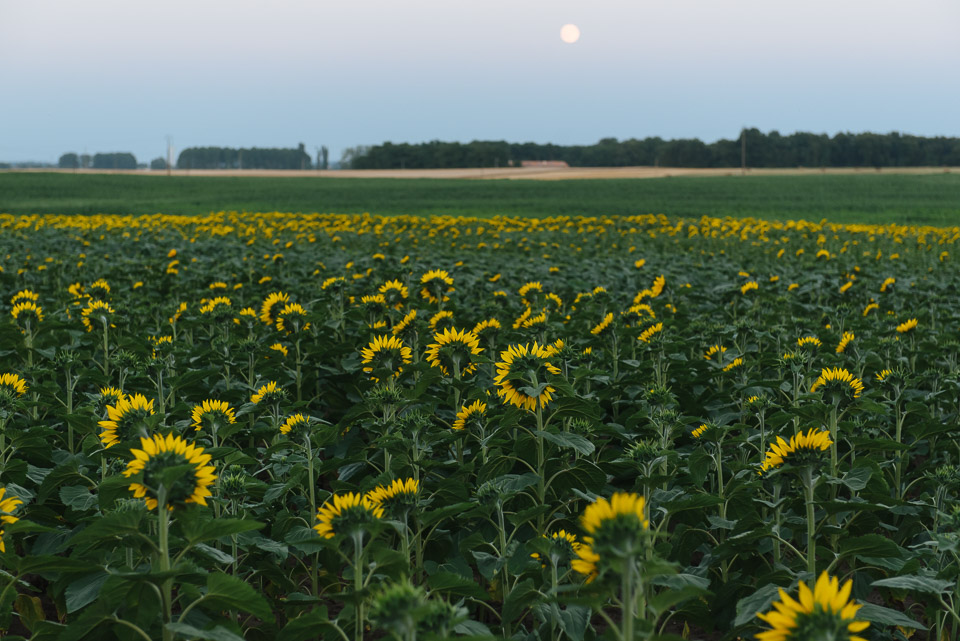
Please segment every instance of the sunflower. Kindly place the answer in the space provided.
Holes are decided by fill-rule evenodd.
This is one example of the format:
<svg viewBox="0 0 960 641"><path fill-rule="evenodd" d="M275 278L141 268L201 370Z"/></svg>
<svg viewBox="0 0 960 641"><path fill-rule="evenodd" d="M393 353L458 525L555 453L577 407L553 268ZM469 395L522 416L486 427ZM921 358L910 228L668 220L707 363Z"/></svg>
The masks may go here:
<svg viewBox="0 0 960 641"><path fill-rule="evenodd" d="M614 317L613 313L607 313L600 323L599 323L590 330L590 333L595 336L599 336L603 334L606 330L610 328L613 322Z"/></svg>
<svg viewBox="0 0 960 641"><path fill-rule="evenodd" d="M438 367L445 376L449 376L451 371L466 376L476 371L477 365L470 362L471 356L479 355L483 350L479 346L478 338L471 332L464 330L446 329L434 335L434 342L427 346L425 355L430 365L434 367Z"/></svg>
<svg viewBox="0 0 960 641"><path fill-rule="evenodd" d="M889 377L893 374L892 370L888 369L883 369L875 375L876 381L882 383L888 380Z"/></svg>
<svg viewBox="0 0 960 641"><path fill-rule="evenodd" d="M122 390L112 387L102 387L99 392L99 400L106 405L115 405L121 401L119 400L126 398L126 396Z"/></svg>
<svg viewBox="0 0 960 641"><path fill-rule="evenodd" d="M640 336L636 339L644 343L650 343L652 339L663 331L663 323L659 322L651 326L642 332Z"/></svg>
<svg viewBox="0 0 960 641"><path fill-rule="evenodd" d="M223 296L218 296L208 300L201 306L199 310L202 316L205 316L216 321L221 321L226 320L232 317L231 309L232 303L229 297Z"/></svg>
<svg viewBox="0 0 960 641"><path fill-rule="evenodd" d="M24 301L16 304L11 311L11 315L15 322L19 323L34 322L39 323L43 321L43 317L42 308L33 301Z"/></svg>
<svg viewBox="0 0 960 641"><path fill-rule="evenodd" d="M693 438L700 439L710 428L710 426L706 424L700 424L697 428L693 430L691 434Z"/></svg>
<svg viewBox="0 0 960 641"><path fill-rule="evenodd" d="M251 402L255 404L266 403L266 404L280 402L285 396L285 391L274 381L269 381L268 383L259 387L251 397Z"/></svg>
<svg viewBox="0 0 960 641"><path fill-rule="evenodd" d="M99 425L103 430L99 436L104 448L109 448L125 440L129 440L138 435L132 432L138 428L143 429L143 421L154 413L153 399L148 399L140 393L132 396L121 398L115 405L107 407L108 419L99 421Z"/></svg>
<svg viewBox="0 0 960 641"><path fill-rule="evenodd" d="M750 281L743 284L740 289L742 295L746 295L750 291L754 290L758 290L759 286L757 281Z"/></svg>
<svg viewBox="0 0 960 641"><path fill-rule="evenodd" d="M542 292L542 284L538 281L534 282L528 282L521 287L518 291L518 293L526 306L531 306L536 302L537 298Z"/></svg>
<svg viewBox="0 0 960 641"><path fill-rule="evenodd" d="M548 554L552 563L555 565L568 562L576 558L582 544L578 540L575 534L566 531L562 529L553 533L549 537L545 535L542 538L546 539L550 544L550 548ZM537 560L542 560L539 553L533 552L530 556ZM545 567L545 562L541 561L541 565Z"/></svg>
<svg viewBox="0 0 960 641"><path fill-rule="evenodd" d="M38 294L29 289L25 289L17 292L10 300L10 304L15 307L20 303L25 302L36 302L40 299Z"/></svg>
<svg viewBox="0 0 960 641"><path fill-rule="evenodd" d="M87 291L90 296L101 299L107 298L111 292L111 288L106 280L101 278L93 282L89 287Z"/></svg>
<svg viewBox="0 0 960 641"><path fill-rule="evenodd" d="M81 311L82 322L88 333L93 330L92 319L97 319L104 323L109 319L109 316L115 313L112 307L106 302L99 300L91 300L85 308Z"/></svg>
<svg viewBox="0 0 960 641"><path fill-rule="evenodd" d="M852 394L852 398L859 398L864 390L863 383L844 368L823 368L820 375L810 388L810 392L814 393L822 387L826 387L831 391L837 391L841 392L845 395Z"/></svg>
<svg viewBox="0 0 960 641"><path fill-rule="evenodd" d="M278 353L285 358L287 357L289 352L287 347L278 342L271 345L269 347L270 350Z"/></svg>
<svg viewBox="0 0 960 641"><path fill-rule="evenodd" d="M378 290L380 294L384 296L387 304L393 307L398 308L402 306L405 301L409 298L409 289L399 280L393 280L385 282Z"/></svg>
<svg viewBox="0 0 960 641"><path fill-rule="evenodd" d="M918 320L915 318L906 321L898 325L896 328L897 333L901 334L905 334L912 331L918 326Z"/></svg>
<svg viewBox="0 0 960 641"><path fill-rule="evenodd" d="M384 509L367 496L356 493L347 493L331 497L317 512L317 518L319 522L314 528L320 536L329 539L339 536L348 536L362 533L365 527L378 521L384 517Z"/></svg>
<svg viewBox="0 0 960 641"><path fill-rule="evenodd" d="M0 488L0 526L12 524L19 519L11 514L24 501L14 496L6 497L6 488ZM3 540L4 530L0 527L0 552L6 552Z"/></svg>
<svg viewBox="0 0 960 641"><path fill-rule="evenodd" d="M279 428L280 432L293 438L301 438L306 435L309 431L311 420L309 416L305 416L301 413L297 413L287 418L283 424Z"/></svg>
<svg viewBox="0 0 960 641"><path fill-rule="evenodd" d="M366 497L376 506L396 515L401 515L416 507L419 490L419 481L409 477L405 482L397 479L385 486L379 485L367 493Z"/></svg>
<svg viewBox="0 0 960 641"><path fill-rule="evenodd" d="M810 346L815 348L819 348L822 344L821 340L816 337L812 336L806 336L797 339L797 347L804 348Z"/></svg>
<svg viewBox="0 0 960 641"><path fill-rule="evenodd" d="M656 314L650 305L643 303L633 305L623 314L633 319L635 319L637 323L641 323L645 321L649 321L656 320Z"/></svg>
<svg viewBox="0 0 960 641"><path fill-rule="evenodd" d="M445 310L432 315L428 323L429 327L432 331L436 331L447 328L447 327L452 328L454 323L453 318L453 312Z"/></svg>
<svg viewBox="0 0 960 641"><path fill-rule="evenodd" d="M865 306L861 316L865 317L872 311L879 309L879 304L872 302Z"/></svg>
<svg viewBox="0 0 960 641"><path fill-rule="evenodd" d="M0 394L8 397L12 400L18 399L24 395L28 389L25 380L17 374L9 373L0 374Z"/></svg>
<svg viewBox="0 0 960 641"><path fill-rule="evenodd" d="M496 363L497 375L493 381L499 386L498 395L507 402L519 408L533 411L538 407L543 408L551 401L556 390L546 383L549 374L560 375L560 370L547 361L549 353L545 348L534 342L531 348L527 344L513 345L501 353L501 361ZM527 379L532 374L536 380Z"/></svg>
<svg viewBox="0 0 960 641"><path fill-rule="evenodd" d="M534 316L530 316L521 323L521 327L525 329L530 329L544 326L546 323L546 312L542 312Z"/></svg>
<svg viewBox="0 0 960 641"><path fill-rule="evenodd" d="M598 566L601 560L600 554L595 553L589 542L587 536L576 552L577 557L571 560L571 568L578 573L586 576L586 583L592 582L599 574L599 570Z"/></svg>
<svg viewBox="0 0 960 641"><path fill-rule="evenodd" d="M722 357L725 352L729 349L723 346L718 343L711 346L708 349L704 354L704 358L707 360L712 360L714 356L719 354L719 360L722 361Z"/></svg>
<svg viewBox="0 0 960 641"><path fill-rule="evenodd" d="M405 364L409 364L412 360L412 352L410 348L404 345L400 339L395 336L379 335L365 347L361 350L362 364L367 365L363 369L364 373L371 374L377 370L388 370L395 376L399 376ZM371 380L378 381L377 377L371 375Z"/></svg>
<svg viewBox="0 0 960 641"><path fill-rule="evenodd" d="M449 300L448 294L454 291L453 284L453 279L445 270L431 270L422 275L420 282L423 286L420 293L422 298L433 304L444 302Z"/></svg>
<svg viewBox="0 0 960 641"><path fill-rule="evenodd" d="M321 290L325 290L329 289L332 291L338 292L342 290L346 284L345 278L337 276L326 278L321 285Z"/></svg>
<svg viewBox="0 0 960 641"><path fill-rule="evenodd" d="M274 325L276 321L273 311L274 307L281 303L285 304L289 302L289 295L282 292L273 292L265 298L261 305L259 319L265 324L270 325Z"/></svg>
<svg viewBox="0 0 960 641"><path fill-rule="evenodd" d="M728 372L739 367L743 366L745 360L741 357L737 357L731 362L727 365L722 368L722 372Z"/></svg>
<svg viewBox="0 0 960 641"><path fill-rule="evenodd" d="M392 332L395 337L402 337L407 334L412 332L414 328L414 322L417 316L417 309L412 309L393 327Z"/></svg>
<svg viewBox="0 0 960 641"><path fill-rule="evenodd" d="M852 332L844 332L840 341L835 350L835 352L839 354L844 352L847 347L855 338L855 334Z"/></svg>
<svg viewBox="0 0 960 641"><path fill-rule="evenodd" d="M173 507L193 503L206 506L206 498L212 495L209 489L216 479L215 468L210 464L211 456L203 453L203 448L190 444L181 437L170 434L165 437L157 434L149 438L141 438L141 449L130 449L134 457L122 473L124 477L136 479L129 487L135 498L144 498L149 510L157 508L161 488L165 489L166 506ZM170 483L168 469L186 467L186 472L178 476Z"/></svg>
<svg viewBox="0 0 960 641"><path fill-rule="evenodd" d="M495 318L490 318L477 323L471 331L478 337L496 335L497 332L503 328L499 320Z"/></svg>
<svg viewBox="0 0 960 641"><path fill-rule="evenodd" d="M892 277L887 277L883 282L880 289L880 292L885 293L896 284L896 279Z"/></svg>
<svg viewBox="0 0 960 641"><path fill-rule="evenodd" d="M796 465L805 465L819 462L818 453L828 450L833 443L829 431L812 428L805 434L801 432L791 437L789 443L778 435L776 443L771 444L770 448L765 457L758 474L763 474L780 467L785 463L790 463Z"/></svg>
<svg viewBox="0 0 960 641"><path fill-rule="evenodd" d="M812 592L803 581L799 582L799 597L797 601L781 589L779 591L780 602L773 602L773 609L766 613L756 613L771 628L756 635L757 641L782 641L806 639L833 639L837 641L865 641L859 634L869 627L869 622L856 620L856 615L861 606L850 599L852 580L847 580L841 588L838 577L830 577L825 570L817 580Z"/></svg>
<svg viewBox="0 0 960 641"><path fill-rule="evenodd" d="M199 405L194 406L192 410L192 425L197 432L207 426L211 431L216 431L219 427L229 424L234 424L236 421L234 410L225 402L217 400L205 400Z"/></svg>
<svg viewBox="0 0 960 641"><path fill-rule="evenodd" d="M463 406L457 414L454 422L450 427L455 430L464 430L468 421L479 421L485 414L488 405L476 399L472 404Z"/></svg>
<svg viewBox="0 0 960 641"><path fill-rule="evenodd" d="M310 323L306 321L307 311L298 303L286 304L277 316L275 324L277 330L289 334L310 330Z"/></svg>
<svg viewBox="0 0 960 641"><path fill-rule="evenodd" d="M646 503L644 497L634 493L616 493L608 500L600 496L586 508L581 518L581 526L588 536L583 539L584 545L578 553L582 562L587 560L583 549L587 547L587 556L595 556L599 559L623 559L635 556L643 550L649 529L649 522L646 516ZM586 564L578 564L581 569L573 568L582 574L593 575L598 571L596 559L589 568Z"/></svg>

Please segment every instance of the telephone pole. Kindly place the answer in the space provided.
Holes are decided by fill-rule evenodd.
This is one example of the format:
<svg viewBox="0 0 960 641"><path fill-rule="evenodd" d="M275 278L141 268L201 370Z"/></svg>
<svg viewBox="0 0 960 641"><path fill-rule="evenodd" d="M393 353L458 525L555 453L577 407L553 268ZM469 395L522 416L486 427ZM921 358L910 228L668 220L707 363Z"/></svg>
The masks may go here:
<svg viewBox="0 0 960 641"><path fill-rule="evenodd" d="M167 175L170 176L172 175L173 156L172 136L167 134L166 138L167 144Z"/></svg>
<svg viewBox="0 0 960 641"><path fill-rule="evenodd" d="M741 175L745 175L746 169L746 127L743 127L741 131Z"/></svg>

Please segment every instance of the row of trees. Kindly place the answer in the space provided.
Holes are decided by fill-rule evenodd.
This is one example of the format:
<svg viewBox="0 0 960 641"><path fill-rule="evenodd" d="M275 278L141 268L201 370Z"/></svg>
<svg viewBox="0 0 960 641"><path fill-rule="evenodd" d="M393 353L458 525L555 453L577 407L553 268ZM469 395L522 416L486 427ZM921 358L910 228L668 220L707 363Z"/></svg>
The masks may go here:
<svg viewBox="0 0 960 641"><path fill-rule="evenodd" d="M224 147L193 147L182 150L177 160L177 168L182 169L309 169L313 168L311 157L307 154L303 142L296 148L244 148L240 149ZM319 159L322 168L326 161L326 154L321 153Z"/></svg>
<svg viewBox="0 0 960 641"><path fill-rule="evenodd" d="M58 167L68 169L90 168L97 169L138 169L138 164L134 154L127 152L97 153L92 156L88 154L78 154L71 152L63 155L59 158Z"/></svg>
<svg viewBox="0 0 960 641"><path fill-rule="evenodd" d="M347 149L340 166L358 169L503 167L519 165L523 161L564 161L573 166L740 167L744 148L746 165L751 167L875 167L930 166L960 166L960 138L941 137L927 138L894 132L886 134L863 133L859 134L842 133L832 136L800 132L785 136L774 130L766 134L752 127L741 132L741 137L732 140L724 139L708 144L698 139L664 140L658 137L619 141L615 138L605 138L593 145L562 145L495 141L475 141L468 143L434 141L417 144L395 144L388 142L380 145Z"/></svg>

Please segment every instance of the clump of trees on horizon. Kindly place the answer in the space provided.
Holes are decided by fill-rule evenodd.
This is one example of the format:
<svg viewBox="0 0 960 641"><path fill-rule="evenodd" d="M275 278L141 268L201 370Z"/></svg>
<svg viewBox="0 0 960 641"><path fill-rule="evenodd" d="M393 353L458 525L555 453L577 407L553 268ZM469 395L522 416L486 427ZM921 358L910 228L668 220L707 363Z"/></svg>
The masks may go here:
<svg viewBox="0 0 960 641"><path fill-rule="evenodd" d="M176 166L180 169L313 169L311 158L306 152L304 144L300 143L297 148L246 148L238 149L226 147L196 147L186 148L179 154Z"/></svg>
<svg viewBox="0 0 960 641"><path fill-rule="evenodd" d="M69 169L89 168L96 169L138 169L138 164L134 154L127 152L97 153L92 156L88 154L78 154L71 152L62 155L59 159L57 167Z"/></svg>
<svg viewBox="0 0 960 641"><path fill-rule="evenodd" d="M386 142L380 145L346 149L340 164L342 168L363 169L415 169L519 166L522 161L563 161L572 166L655 166L678 167L740 167L744 159L747 167L869 167L960 166L960 137L922 137L891 132L886 134L864 133L840 133L833 136L801 132L785 136L774 130L766 134L752 127L743 131L741 137L706 143L696 138L667 140L657 137L621 140L605 138L592 145L564 145L494 141L473 141L468 143L433 141L415 144Z"/></svg>

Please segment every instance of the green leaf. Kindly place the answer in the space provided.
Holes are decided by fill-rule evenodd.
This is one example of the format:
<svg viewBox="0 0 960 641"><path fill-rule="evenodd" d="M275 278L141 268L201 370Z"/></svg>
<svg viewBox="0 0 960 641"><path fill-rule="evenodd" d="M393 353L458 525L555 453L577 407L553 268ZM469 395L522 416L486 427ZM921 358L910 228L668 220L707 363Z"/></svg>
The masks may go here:
<svg viewBox="0 0 960 641"><path fill-rule="evenodd" d="M538 431L534 432L543 438L547 441L557 445L562 448L566 448L573 449L582 455L588 455L594 452L595 448L594 444L584 437L578 434L567 432L556 432Z"/></svg>
<svg viewBox="0 0 960 641"><path fill-rule="evenodd" d="M841 541L839 553L841 558L853 556L868 556L884 558L892 557L896 558L901 556L902 552L895 542L884 536L877 534L867 534L857 537L846 538Z"/></svg>
<svg viewBox="0 0 960 641"><path fill-rule="evenodd" d="M200 639L204 641L244 641L243 637L238 635L222 626L216 626L208 630L203 630L187 624L181 623L169 623L164 627L176 635L184 637L188 639Z"/></svg>
<svg viewBox="0 0 960 641"><path fill-rule="evenodd" d="M469 596L481 599L488 598L486 592L474 581L452 572L442 571L427 577L427 584L430 588L432 592L444 592L459 596Z"/></svg>
<svg viewBox="0 0 960 641"><path fill-rule="evenodd" d="M60 488L59 495L61 500L65 506L78 511L85 511L90 509L97 505L98 501L97 497L89 491L87 486L65 486Z"/></svg>
<svg viewBox="0 0 960 641"><path fill-rule="evenodd" d="M95 600L99 594L104 583L106 582L110 575L103 571L88 574L71 583L67 588L65 594L65 602L68 613L73 613L91 603Z"/></svg>
<svg viewBox="0 0 960 641"><path fill-rule="evenodd" d="M927 628L899 611L869 603L863 603L855 616L859 620L865 620L870 622L879 626L897 626L921 630L926 630Z"/></svg>
<svg viewBox="0 0 960 641"><path fill-rule="evenodd" d="M221 607L217 609L233 609L247 612L266 622L274 622L274 617L271 609L265 598L251 586L241 579L219 572L207 575L207 592L204 598L204 602L210 602Z"/></svg>
<svg viewBox="0 0 960 641"><path fill-rule="evenodd" d="M586 629L590 619L591 611L590 607L579 605L569 605L560 612L559 626L564 633L574 641L583 641Z"/></svg>
<svg viewBox="0 0 960 641"><path fill-rule="evenodd" d="M864 490L872 475L872 470L867 467L858 467L843 475L841 482L849 489L854 492Z"/></svg>
<svg viewBox="0 0 960 641"><path fill-rule="evenodd" d="M286 625L277 636L276 641L304 641L317 639L319 631L325 627L333 628L333 626L328 615L326 607L321 607L290 621Z"/></svg>
<svg viewBox="0 0 960 641"><path fill-rule="evenodd" d="M871 585L875 587L886 587L930 594L939 595L953 587L953 582L915 575L893 577L874 581Z"/></svg>
<svg viewBox="0 0 960 641"><path fill-rule="evenodd" d="M539 595L539 591L535 588L532 578L527 578L512 588L503 605L502 609L503 621L506 622L512 621L522 614L525 608L536 600Z"/></svg>
<svg viewBox="0 0 960 641"><path fill-rule="evenodd" d="M26 628L32 632L38 623L45 620L42 604L39 598L24 594L18 595L14 604L15 609L19 615L21 621Z"/></svg>
<svg viewBox="0 0 960 641"><path fill-rule="evenodd" d="M458 623L454 628L454 632L460 635L464 635L476 638L489 638L491 639L496 638L485 624L472 620L468 620Z"/></svg>
<svg viewBox="0 0 960 641"><path fill-rule="evenodd" d="M191 544L213 540L239 533L263 528L265 524L258 521L239 519L210 519L199 523L193 522L188 524L184 522L184 535Z"/></svg>
<svg viewBox="0 0 960 641"><path fill-rule="evenodd" d="M736 606L737 615L733 623L734 627L738 627L746 624L754 620L758 612L765 612L770 609L771 605L778 594L778 586L772 584L768 584L757 590L752 594L739 600Z"/></svg>

